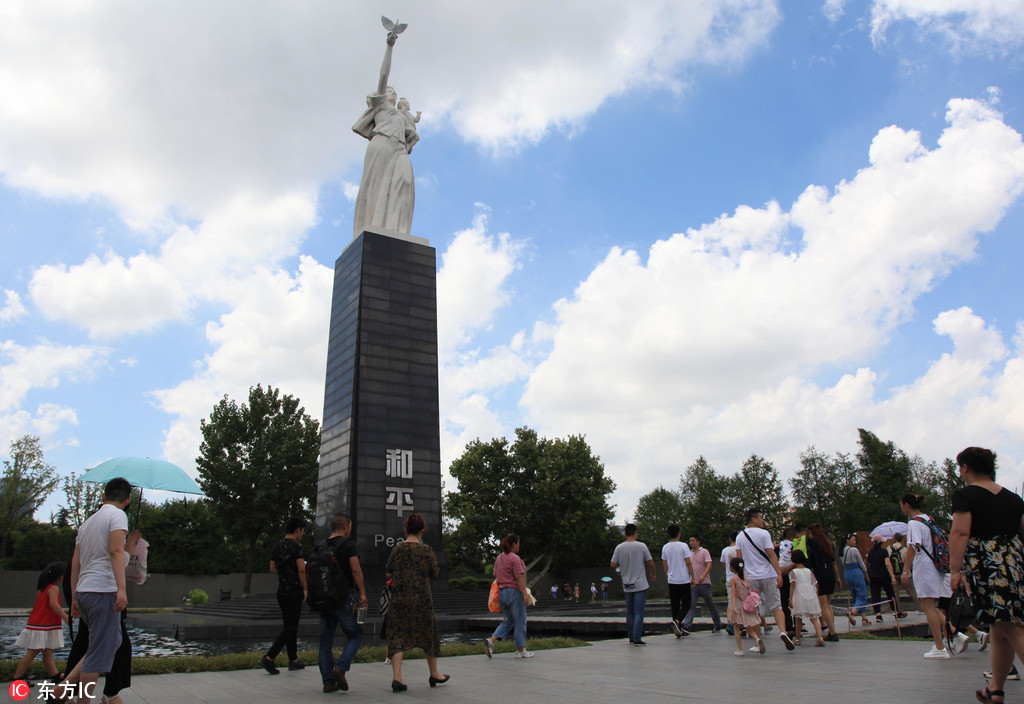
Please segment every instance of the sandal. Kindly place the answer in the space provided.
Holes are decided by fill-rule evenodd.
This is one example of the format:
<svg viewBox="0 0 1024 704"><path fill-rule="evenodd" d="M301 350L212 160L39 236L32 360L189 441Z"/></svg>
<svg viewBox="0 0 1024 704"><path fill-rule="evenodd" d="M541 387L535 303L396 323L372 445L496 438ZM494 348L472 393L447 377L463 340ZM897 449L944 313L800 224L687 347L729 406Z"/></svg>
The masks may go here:
<svg viewBox="0 0 1024 704"><path fill-rule="evenodd" d="M1004 692L1000 690L990 690L987 686L982 690L976 690L975 695L979 702L985 703L1002 704L1002 700L1004 699ZM998 697L1001 701L996 703L994 697Z"/></svg>
<svg viewBox="0 0 1024 704"><path fill-rule="evenodd" d="M802 640L799 636L793 639L794 646L795 645L800 645L802 644Z"/></svg>
<svg viewBox="0 0 1024 704"><path fill-rule="evenodd" d="M825 647L825 642L823 638L819 638L815 643L815 647Z"/></svg>
<svg viewBox="0 0 1024 704"><path fill-rule="evenodd" d="M862 625L865 626L870 626L871 624L869 620L865 617L863 618L862 619Z"/></svg>

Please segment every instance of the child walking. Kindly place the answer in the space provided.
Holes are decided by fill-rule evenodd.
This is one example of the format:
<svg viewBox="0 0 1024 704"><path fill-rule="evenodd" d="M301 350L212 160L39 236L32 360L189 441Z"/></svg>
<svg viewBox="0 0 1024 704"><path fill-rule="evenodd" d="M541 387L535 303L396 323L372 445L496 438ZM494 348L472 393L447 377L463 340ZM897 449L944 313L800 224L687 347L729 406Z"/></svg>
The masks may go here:
<svg viewBox="0 0 1024 704"><path fill-rule="evenodd" d="M41 572L37 582L37 596L26 626L15 641L16 647L26 648L26 653L17 665L13 680L21 679L38 653L42 650L44 667L49 675L54 678L59 675L54 662L53 651L64 646L63 623L69 621L68 615L61 607L60 587L65 573L65 565L61 563L51 563Z"/></svg>
<svg viewBox="0 0 1024 704"><path fill-rule="evenodd" d="M739 558L734 557L730 561L729 566L733 575L730 581L730 599L727 612L727 620L732 624L737 647L734 655L741 657L745 655L741 640L744 627L748 634L755 639L755 645L751 650L764 654L765 646L760 632L761 622L759 611L749 612L745 611L742 605L744 600L750 593L751 589L744 577L744 562Z"/></svg>
<svg viewBox="0 0 1024 704"><path fill-rule="evenodd" d="M818 586L817 581L812 571L806 567L807 558L802 551L795 550L791 558L794 568L790 573L790 601L794 622L794 627L796 634L795 643L800 645L801 641L802 618L808 618L813 623L817 638L815 646L822 648L825 644L820 622L821 610L818 594Z"/></svg>

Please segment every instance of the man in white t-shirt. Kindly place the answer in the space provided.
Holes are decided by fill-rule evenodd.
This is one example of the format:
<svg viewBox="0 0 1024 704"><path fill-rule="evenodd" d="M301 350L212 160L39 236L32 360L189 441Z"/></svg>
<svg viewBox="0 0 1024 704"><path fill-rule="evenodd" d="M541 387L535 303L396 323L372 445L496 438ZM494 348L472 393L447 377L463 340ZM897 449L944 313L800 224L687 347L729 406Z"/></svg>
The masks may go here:
<svg viewBox="0 0 1024 704"><path fill-rule="evenodd" d="M725 576L727 592L727 604L731 604L731 579L733 575L730 566L731 559L736 556L736 532L731 532L728 545L721 551L720 560L723 564L725 569ZM734 635L733 627L731 623L726 623L725 628L730 636Z"/></svg>
<svg viewBox="0 0 1024 704"><path fill-rule="evenodd" d="M109 672L116 652L121 644L120 614L127 606L125 574L125 547L128 525L125 509L131 500L131 485L124 478L114 478L105 485L101 507L83 523L78 532L71 568L71 617L81 617L89 627L89 645L84 657L67 676L66 682L72 684L81 683L85 702L91 702L99 674Z"/></svg>
<svg viewBox="0 0 1024 704"><path fill-rule="evenodd" d="M780 637L788 650L792 651L795 647L792 639L786 631L785 616L781 606L780 590L783 580L781 571L770 534L764 528L764 520L762 512L756 508L747 511L747 527L738 533L736 539L737 555L744 563L745 577L751 588L760 592L765 613L772 612L780 632ZM758 639L757 647L763 655L764 649L763 639Z"/></svg>
<svg viewBox="0 0 1024 704"><path fill-rule="evenodd" d="M670 624L677 638L689 635L689 631L682 628L682 622L685 615L684 606L687 610L690 604L691 578L693 567L691 560L691 552L688 545L680 540L681 532L680 526L676 524L671 524L666 528L670 540L663 546L661 554L663 565L667 575L672 620Z"/></svg>

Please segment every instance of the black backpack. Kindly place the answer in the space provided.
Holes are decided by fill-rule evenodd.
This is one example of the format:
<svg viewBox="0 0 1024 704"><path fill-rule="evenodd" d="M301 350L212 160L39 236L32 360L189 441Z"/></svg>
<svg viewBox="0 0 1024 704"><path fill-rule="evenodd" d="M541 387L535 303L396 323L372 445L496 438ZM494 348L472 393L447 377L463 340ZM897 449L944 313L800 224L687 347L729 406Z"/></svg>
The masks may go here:
<svg viewBox="0 0 1024 704"><path fill-rule="evenodd" d="M339 609L345 602L348 596L348 581L337 560L335 547L329 539L317 544L305 562L307 581L307 601L312 611L319 613L331 613Z"/></svg>

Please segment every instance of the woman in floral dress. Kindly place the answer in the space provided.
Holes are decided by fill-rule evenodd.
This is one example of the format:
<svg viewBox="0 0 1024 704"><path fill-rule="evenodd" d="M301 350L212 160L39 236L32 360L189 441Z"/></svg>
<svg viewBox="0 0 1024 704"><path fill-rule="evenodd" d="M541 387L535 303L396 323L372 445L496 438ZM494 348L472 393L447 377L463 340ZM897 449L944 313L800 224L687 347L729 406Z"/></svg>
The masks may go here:
<svg viewBox="0 0 1024 704"><path fill-rule="evenodd" d="M953 521L950 537L950 586L955 592L965 579L970 588L979 623L991 624L990 632L992 679L988 686L975 692L980 702L1003 702L1003 684L1012 665L1014 656L1024 659L1024 544L1020 538L1024 526L1024 500L995 482L995 453L980 447L968 447L955 458L961 475L967 485L955 492L952 499Z"/></svg>
<svg viewBox="0 0 1024 704"><path fill-rule="evenodd" d="M388 654L393 668L392 690L396 692L405 691L408 687L403 683L401 670L404 651L418 647L424 651L430 672L428 683L432 687L449 680L449 675L441 674L437 668L437 658L440 654L440 640L433 610L430 580L438 578L439 570L434 551L421 540L427 525L420 514L413 513L408 516L404 524L407 539L393 549L387 561L385 570L391 582L391 602L387 617Z"/></svg>

